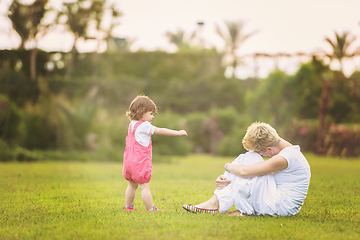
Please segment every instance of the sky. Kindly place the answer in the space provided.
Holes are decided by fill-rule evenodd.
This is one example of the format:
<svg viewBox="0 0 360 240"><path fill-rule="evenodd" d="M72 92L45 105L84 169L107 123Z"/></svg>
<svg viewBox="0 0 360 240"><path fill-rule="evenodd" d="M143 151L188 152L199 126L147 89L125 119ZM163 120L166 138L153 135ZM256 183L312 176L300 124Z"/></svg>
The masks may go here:
<svg viewBox="0 0 360 240"><path fill-rule="evenodd" d="M245 33L258 32L246 41L237 52L244 55L255 53L275 53L284 52L289 53L304 52L309 53L321 50L331 52L331 47L324 41L325 37L334 38L335 31L339 33L347 31L358 38L353 44L354 49L360 46L360 0L220 0L130 0L107 0L117 3L123 15L120 20L120 24L114 31L114 36L135 39L132 50L142 49L151 51L158 49L174 51L174 47L168 41L165 35L166 31L175 32L180 28L189 34L199 29L198 22L203 22L204 24L201 30L201 35L204 40L205 46L209 47L214 46L221 50L224 46L223 40L215 33L215 24L224 27L224 21L245 21ZM39 42L39 47L49 51L56 48L62 51L67 51L71 48L72 38L70 34L65 34L45 38ZM16 36L9 37L1 29L5 29L6 21L0 18L0 47L4 49L16 45ZM349 72L360 68L360 62L356 59L347 63L345 71ZM84 51L95 46L89 42L78 44ZM288 63L296 60L287 60L283 63L290 72L297 68ZM0 2L12 2L9 0L0 0ZM240 70L240 72L246 72L246 69Z"/></svg>

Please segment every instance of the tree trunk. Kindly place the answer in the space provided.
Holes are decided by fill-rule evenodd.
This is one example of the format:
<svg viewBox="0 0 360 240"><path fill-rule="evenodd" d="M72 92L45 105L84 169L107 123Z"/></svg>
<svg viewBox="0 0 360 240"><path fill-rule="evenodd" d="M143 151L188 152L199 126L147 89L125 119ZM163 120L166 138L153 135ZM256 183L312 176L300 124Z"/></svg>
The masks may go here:
<svg viewBox="0 0 360 240"><path fill-rule="evenodd" d="M234 59L232 67L233 67L232 78L235 78L236 76L236 70L238 63L236 59L236 55L232 55L234 56Z"/></svg>
<svg viewBox="0 0 360 240"><path fill-rule="evenodd" d="M71 55L69 63L67 67L66 74L65 80L66 78L66 80L70 80L71 79L74 67L75 60L77 51L75 45L75 43L71 51Z"/></svg>
<svg viewBox="0 0 360 240"><path fill-rule="evenodd" d="M33 82L36 78L36 64L37 54L37 50L38 49L34 48L30 50L30 77Z"/></svg>
<svg viewBox="0 0 360 240"><path fill-rule="evenodd" d="M328 112L329 93L330 89L330 85L329 83L325 81L323 85L320 108L319 117L319 125L317 142L316 151L319 154L326 154L325 140L326 130L326 119Z"/></svg>

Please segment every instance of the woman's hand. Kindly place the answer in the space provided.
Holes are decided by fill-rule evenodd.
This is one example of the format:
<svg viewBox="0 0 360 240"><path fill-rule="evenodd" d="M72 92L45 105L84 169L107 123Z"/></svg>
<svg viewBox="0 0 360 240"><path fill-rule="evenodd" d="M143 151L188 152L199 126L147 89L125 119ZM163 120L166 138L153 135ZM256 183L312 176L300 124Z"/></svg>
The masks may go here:
<svg viewBox="0 0 360 240"><path fill-rule="evenodd" d="M227 186L231 183L231 181L226 179L227 178L223 175L220 175L216 180L216 186L217 190L220 190Z"/></svg>

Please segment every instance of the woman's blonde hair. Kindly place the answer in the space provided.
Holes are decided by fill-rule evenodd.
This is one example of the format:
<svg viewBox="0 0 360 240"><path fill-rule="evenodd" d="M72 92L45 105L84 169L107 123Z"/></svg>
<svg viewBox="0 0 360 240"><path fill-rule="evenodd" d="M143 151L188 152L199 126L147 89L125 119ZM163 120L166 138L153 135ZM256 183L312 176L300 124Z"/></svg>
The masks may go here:
<svg viewBox="0 0 360 240"><path fill-rule="evenodd" d="M280 138L275 129L268 124L266 123L254 122L249 126L245 135L242 141L243 147L249 151L262 152L266 151L266 147L271 147L275 146L279 143L280 139Z"/></svg>
<svg viewBox="0 0 360 240"><path fill-rule="evenodd" d="M147 112L151 112L156 113L158 109L155 103L148 97L144 95L139 95L132 101L129 107L129 109L126 113L126 116L128 116L130 120L141 120L142 116Z"/></svg>

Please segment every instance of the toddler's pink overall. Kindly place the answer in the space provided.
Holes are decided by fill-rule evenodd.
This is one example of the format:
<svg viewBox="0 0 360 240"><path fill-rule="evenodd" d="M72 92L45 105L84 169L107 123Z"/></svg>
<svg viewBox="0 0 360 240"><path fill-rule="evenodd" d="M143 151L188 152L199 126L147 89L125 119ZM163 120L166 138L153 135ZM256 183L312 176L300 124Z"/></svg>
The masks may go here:
<svg viewBox="0 0 360 240"><path fill-rule="evenodd" d="M126 147L124 152L123 163L123 175L125 179L132 182L141 183L149 183L152 175L152 146L151 135L150 140L149 146L145 147L138 143L135 138L135 132L138 126L144 122L140 121L134 125L133 129L131 129L131 125L130 123L128 134L126 138Z"/></svg>

